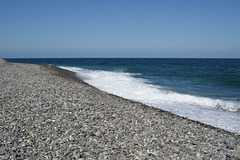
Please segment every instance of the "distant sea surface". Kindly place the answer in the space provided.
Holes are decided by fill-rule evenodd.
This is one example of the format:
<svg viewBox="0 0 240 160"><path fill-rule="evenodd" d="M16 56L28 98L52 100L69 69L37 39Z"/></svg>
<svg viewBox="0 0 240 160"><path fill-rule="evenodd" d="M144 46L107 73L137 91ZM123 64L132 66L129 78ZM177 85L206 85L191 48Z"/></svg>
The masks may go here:
<svg viewBox="0 0 240 160"><path fill-rule="evenodd" d="M51 58L47 59L5 59L11 62L45 64L54 65L75 72L79 78L93 86L102 90L122 97L127 99L136 101L165 110L169 111L178 115L182 116L233 132L240 134L240 59L169 59L153 58L149 59L145 58L133 58L129 59L121 58L69 58L65 59Z"/></svg>

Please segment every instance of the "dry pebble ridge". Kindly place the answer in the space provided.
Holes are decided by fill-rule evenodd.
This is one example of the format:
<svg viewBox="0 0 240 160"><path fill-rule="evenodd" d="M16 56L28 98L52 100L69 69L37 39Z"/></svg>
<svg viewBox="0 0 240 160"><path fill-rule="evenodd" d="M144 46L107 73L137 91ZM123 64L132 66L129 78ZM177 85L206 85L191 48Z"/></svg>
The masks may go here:
<svg viewBox="0 0 240 160"><path fill-rule="evenodd" d="M106 93L95 88L74 77L74 73L51 66L27 64L8 63L0 58L0 159L79 159L175 159L184 159L188 160L193 159L239 159L240 155L240 136L229 132L183 118L167 112L138 103L126 100L122 98Z"/></svg>

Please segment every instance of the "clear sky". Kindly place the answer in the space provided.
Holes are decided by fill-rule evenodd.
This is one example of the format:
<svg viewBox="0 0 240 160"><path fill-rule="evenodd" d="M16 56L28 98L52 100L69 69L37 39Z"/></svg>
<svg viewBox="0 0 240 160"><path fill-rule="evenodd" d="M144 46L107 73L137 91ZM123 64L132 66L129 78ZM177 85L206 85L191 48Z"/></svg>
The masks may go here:
<svg viewBox="0 0 240 160"><path fill-rule="evenodd" d="M134 0L0 0L0 57L7 58L29 58L80 57L147 57L170 58L240 58L240 0Z"/></svg>

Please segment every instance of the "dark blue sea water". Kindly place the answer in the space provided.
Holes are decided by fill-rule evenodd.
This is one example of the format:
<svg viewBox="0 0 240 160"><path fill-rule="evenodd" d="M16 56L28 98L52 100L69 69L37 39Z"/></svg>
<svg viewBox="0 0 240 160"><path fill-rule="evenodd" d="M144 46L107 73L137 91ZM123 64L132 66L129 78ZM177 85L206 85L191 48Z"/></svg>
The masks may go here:
<svg viewBox="0 0 240 160"><path fill-rule="evenodd" d="M13 62L44 64L49 64L58 66L75 72L82 79L88 83L100 89L117 95L125 98L137 101L159 108L199 121L234 132L240 133L240 59L156 59L158 58L150 59L133 58L131 59L106 58L86 59L77 58L69 59L54 59L7 59L8 61Z"/></svg>

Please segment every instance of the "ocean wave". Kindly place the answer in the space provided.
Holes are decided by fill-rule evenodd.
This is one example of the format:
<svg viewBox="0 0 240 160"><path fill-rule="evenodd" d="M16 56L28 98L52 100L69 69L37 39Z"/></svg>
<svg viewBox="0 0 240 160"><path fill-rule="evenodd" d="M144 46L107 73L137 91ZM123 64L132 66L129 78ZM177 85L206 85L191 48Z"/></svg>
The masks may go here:
<svg viewBox="0 0 240 160"><path fill-rule="evenodd" d="M125 98L142 102L147 104L151 103L157 105L159 104L164 105L173 105L181 104L198 106L205 107L209 108L222 109L234 112L240 111L240 104L237 102L218 99L214 99L205 97L199 97L191 95L186 94L182 94L171 91L163 90L161 86L152 85L148 83L149 81L145 79L132 77L132 75L139 75L137 74L128 73L122 72L116 72L96 70L90 70L77 67L61 67L69 70L76 72L78 76L88 83L100 89L105 91Z"/></svg>
<svg viewBox="0 0 240 160"><path fill-rule="evenodd" d="M123 72L116 72L96 70L91 70L75 67L60 67L62 68L73 71L83 80L89 84L101 90L105 91L109 93L114 94L127 99L136 101L158 108L172 112L181 116L185 117L211 125L228 130L228 131L240 133L240 118L239 114L240 110L240 106L239 102L208 98L209 97L199 97L191 95L177 93L172 91L164 90L164 88L160 86L150 84L148 80L140 78L135 78L132 74Z"/></svg>

